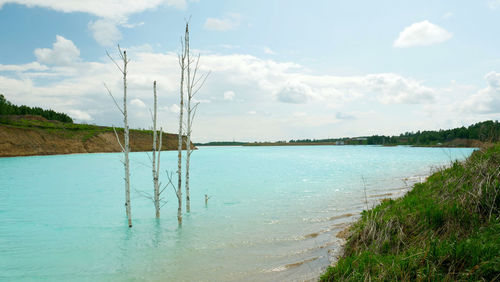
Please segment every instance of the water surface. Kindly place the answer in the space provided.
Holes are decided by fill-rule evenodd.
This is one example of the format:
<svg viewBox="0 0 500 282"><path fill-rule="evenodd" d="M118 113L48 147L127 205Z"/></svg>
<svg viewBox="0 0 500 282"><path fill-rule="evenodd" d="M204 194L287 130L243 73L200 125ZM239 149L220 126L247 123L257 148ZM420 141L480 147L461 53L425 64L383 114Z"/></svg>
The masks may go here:
<svg viewBox="0 0 500 282"><path fill-rule="evenodd" d="M182 228L177 228L177 200L172 189L167 188L160 221L154 218L154 205L142 194L153 191L149 159L145 153L131 153L131 172L133 229L127 228L124 205L123 168L119 153L0 158L0 280L96 281L123 280L176 281L219 280L302 280L317 277L331 261L341 241L335 236L348 222L352 222L366 206L364 192L366 186L369 207L382 198L400 195L405 187L429 174L432 169L448 164L455 159L465 159L473 149L453 149L364 146L292 146L288 147L202 147L192 155L191 174L191 214L185 214ZM162 152L161 168L173 171L176 167L176 152ZM205 193L211 197L206 207L204 199ZM164 172L161 181L168 182Z"/></svg>

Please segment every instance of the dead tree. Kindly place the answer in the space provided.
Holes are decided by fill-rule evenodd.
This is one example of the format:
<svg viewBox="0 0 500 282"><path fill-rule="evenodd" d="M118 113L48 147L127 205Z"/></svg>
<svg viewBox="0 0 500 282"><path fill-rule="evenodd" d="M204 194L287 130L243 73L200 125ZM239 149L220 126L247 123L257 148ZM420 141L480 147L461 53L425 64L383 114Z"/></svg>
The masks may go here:
<svg viewBox="0 0 500 282"><path fill-rule="evenodd" d="M176 192L176 195L178 199L178 214L177 212L178 224L181 225L182 223L182 156L183 134L183 120L184 98L184 79L186 67L186 44L181 40L181 48L182 46L181 54L178 55L179 64L181 69L180 90L180 106L179 121L178 144L178 168L177 172L178 176L178 180ZM186 34L188 34L188 26L186 23ZM187 38L185 36L184 40Z"/></svg>
<svg viewBox="0 0 500 282"><path fill-rule="evenodd" d="M124 165L125 173L125 200L126 214L128 219L128 223L129 227L132 227L131 211L130 194L130 179L129 154L130 150L129 141L129 128L128 124L127 103L127 66L129 62L126 51L122 51L118 44L118 49L120 57L123 62L123 68L106 52L107 55L116 66L123 76L123 108L120 107L108 87L105 85L109 95L111 96L116 106L123 115L124 125L124 144L122 144L115 128L113 127L118 142L124 155L124 160L122 161Z"/></svg>
<svg viewBox="0 0 500 282"><path fill-rule="evenodd" d="M205 82L210 72L200 76L201 77L197 77L199 66L200 55L197 56L195 63L193 72L191 72L193 62L190 57L189 32L189 23L186 23L185 42L185 55L187 58L187 83L186 87L188 100L187 103L187 112L186 135L186 177L185 181L186 197L186 211L190 213L190 188L189 184L190 178L189 172L190 166L190 157L193 151L191 149L191 140L192 126L196 112L199 103L195 103L192 107L192 99L201 88Z"/></svg>
<svg viewBox="0 0 500 282"><path fill-rule="evenodd" d="M160 185L159 181L160 161L160 156L162 145L162 134L163 136L162 127L160 129L158 138L158 133L156 125L157 125L157 101L156 80L153 84L154 102L154 109L152 114L153 128L153 137L152 160L151 158L152 166L153 181L154 191L154 198L153 200L155 208L155 212L156 218L160 218ZM159 147L157 147L157 141L159 137Z"/></svg>

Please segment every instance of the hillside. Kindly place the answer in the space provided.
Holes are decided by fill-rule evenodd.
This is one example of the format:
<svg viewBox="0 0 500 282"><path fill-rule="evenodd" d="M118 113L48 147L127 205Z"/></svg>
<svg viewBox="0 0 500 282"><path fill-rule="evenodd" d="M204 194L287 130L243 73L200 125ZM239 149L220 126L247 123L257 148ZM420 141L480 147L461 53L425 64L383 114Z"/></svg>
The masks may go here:
<svg viewBox="0 0 500 282"><path fill-rule="evenodd" d="M450 168L441 170L430 176L426 182L414 186L413 190L402 198L395 200L387 200L371 210L362 212L362 218L352 226L343 257L321 277L321 281L483 281L498 281L500 277L500 142L489 149L474 152L465 162L454 162Z"/></svg>
<svg viewBox="0 0 500 282"><path fill-rule="evenodd" d="M0 118L0 157L64 154L77 153L120 152L121 150L117 142L113 128L109 127L83 124L68 123L46 119L40 116L28 115L21 116L11 115L2 115ZM152 147L152 131L130 129L130 143L131 151L150 151ZM163 133L163 141L162 150L177 150L178 134ZM123 139L123 128L117 128L118 135Z"/></svg>
<svg viewBox="0 0 500 282"><path fill-rule="evenodd" d="M500 141L500 122L489 120L488 121L480 122L469 126L443 130L431 130L412 132L408 132L395 136L374 135L370 136L353 137L318 139L301 139L285 141L269 142L246 142L224 141L195 144L201 146L292 146L315 145L382 145L387 146L406 145L422 147L430 146L433 147L482 147L487 144L491 144Z"/></svg>

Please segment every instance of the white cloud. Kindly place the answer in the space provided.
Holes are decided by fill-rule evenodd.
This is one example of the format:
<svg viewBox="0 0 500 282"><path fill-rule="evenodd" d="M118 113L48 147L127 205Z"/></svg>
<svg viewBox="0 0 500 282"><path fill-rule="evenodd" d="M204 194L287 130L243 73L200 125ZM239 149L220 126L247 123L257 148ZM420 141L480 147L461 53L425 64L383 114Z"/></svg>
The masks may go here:
<svg viewBox="0 0 500 282"><path fill-rule="evenodd" d="M289 103L298 104L302 104L306 103L315 97L315 95L310 87L307 85L298 81L289 81L277 94L277 99L282 102Z"/></svg>
<svg viewBox="0 0 500 282"><path fill-rule="evenodd" d="M219 47L226 49L232 50L230 49L237 49L241 47L239 45L225 44L220 44Z"/></svg>
<svg viewBox="0 0 500 282"><path fill-rule="evenodd" d="M274 55L275 53L273 50L268 47L264 47L263 50L265 54Z"/></svg>
<svg viewBox="0 0 500 282"><path fill-rule="evenodd" d="M90 114L84 111L78 110L67 110L68 114L73 118L77 120L84 121L88 121L93 120L93 119Z"/></svg>
<svg viewBox="0 0 500 282"><path fill-rule="evenodd" d="M171 108L170 106L170 111L175 114L181 113L180 112L180 107L176 104L172 104Z"/></svg>
<svg viewBox="0 0 500 282"><path fill-rule="evenodd" d="M224 100L232 101L233 100L235 96L235 92L231 91L227 91L223 93L224 97Z"/></svg>
<svg viewBox="0 0 500 282"><path fill-rule="evenodd" d="M415 23L406 28L400 33L398 38L394 41L394 47L402 48L416 46L426 46L441 43L451 38L452 34L444 29L426 20L421 22Z"/></svg>
<svg viewBox="0 0 500 282"><path fill-rule="evenodd" d="M129 15L158 7L162 5L171 6L180 9L184 9L186 6L186 0L123 0L119 1L113 0L88 0L84 1L78 0L0 0L0 9L4 4L13 3L27 6L28 7L38 7L47 8L58 11L67 13L76 12L82 12L92 14L102 18L125 21Z"/></svg>
<svg viewBox="0 0 500 282"><path fill-rule="evenodd" d="M370 90L379 94L380 94L379 99L382 103L391 104L389 103L402 104L402 103L409 104L414 104L432 102L434 99L435 91L432 89L423 85L415 80L402 77L396 74L373 74L366 77L366 82Z"/></svg>
<svg viewBox="0 0 500 282"><path fill-rule="evenodd" d="M455 15L451 12L448 12L444 14L443 17L444 19L448 19L454 16Z"/></svg>
<svg viewBox="0 0 500 282"><path fill-rule="evenodd" d="M193 98L192 101L193 103L197 103L204 104L202 103L208 104L206 103L211 103L211 100L209 99L199 99Z"/></svg>
<svg viewBox="0 0 500 282"><path fill-rule="evenodd" d="M53 45L53 49L47 48L39 48L34 51L36 57L39 62L44 64L64 66L62 65L69 65L79 60L80 51L74 44L72 41L65 38L59 35L56 36L56 41Z"/></svg>
<svg viewBox="0 0 500 282"><path fill-rule="evenodd" d="M100 45L109 47L110 46L115 46L122 37L121 33L118 28L116 22L106 19L100 19L96 21L92 21L88 23L88 27L92 33L94 38Z"/></svg>
<svg viewBox="0 0 500 282"><path fill-rule="evenodd" d="M136 98L131 100L130 104L141 108L146 108L146 106L144 102L141 100Z"/></svg>
<svg viewBox="0 0 500 282"><path fill-rule="evenodd" d="M484 114L500 114L500 73L492 71L485 75L485 79L487 82L487 87L480 90L468 98L461 106L462 111Z"/></svg>
<svg viewBox="0 0 500 282"><path fill-rule="evenodd" d="M29 63L20 65L4 65L0 64L0 71L12 71L16 72L35 71L41 71L48 70L48 67L37 62L33 62Z"/></svg>
<svg viewBox="0 0 500 282"><path fill-rule="evenodd" d="M249 55L212 55L202 56L200 71L213 70L213 75L209 78L209 82L201 91L197 101L208 103L210 100L203 96L203 92L212 93L223 92L223 98L219 101L215 96L211 104L222 100L245 101L245 103L271 103L276 101L294 104L302 104L319 101L325 105L332 104L337 105L336 109L344 103L365 97L375 98L384 104L405 103L409 104L432 102L435 91L419 82L396 74L375 74L360 76L313 75L299 65L293 63L265 60ZM106 94L101 82L106 82L115 95L119 95L121 84L120 74L112 63L107 60L102 63L92 62L82 62L76 65L51 67L42 73L27 68L19 77L34 79L38 92L41 84L36 82L45 76L54 78L47 87L55 95L59 93L66 95L86 96L93 93ZM135 48L128 48L128 54L134 62L134 70L129 73L129 88L140 101L151 98L152 81L158 80L158 93L167 93L173 103L177 97L178 79L177 58L175 53L153 53L147 48L142 51L129 52ZM237 98L235 92L226 88L239 89ZM9 65L9 69L16 68ZM19 69L24 68L22 64Z"/></svg>
<svg viewBox="0 0 500 282"><path fill-rule="evenodd" d="M167 0L165 1L167 6L171 6L176 8L179 9L185 9L187 4L186 1L187 0ZM190 0L190 2L199 2L195 0L194 0Z"/></svg>
<svg viewBox="0 0 500 282"><path fill-rule="evenodd" d="M298 118L307 116L307 113L305 112L294 112L293 115L293 117L298 117Z"/></svg>
<svg viewBox="0 0 500 282"><path fill-rule="evenodd" d="M128 28L133 28L144 25L146 23L142 22L137 22L139 23L133 23L135 24L129 23L125 23L120 26L122 26Z"/></svg>
<svg viewBox="0 0 500 282"><path fill-rule="evenodd" d="M335 116L337 118L335 119L342 120L351 120L356 118L355 115L348 113L341 112L337 112Z"/></svg>
<svg viewBox="0 0 500 282"><path fill-rule="evenodd" d="M199 106L194 130L197 140L202 136L212 140L218 136L231 135L236 138L243 137L252 139L258 132L263 139L295 137L298 131L315 138L313 129L348 136L350 131L339 131L334 129L341 123L345 124L365 121L383 123L391 119L383 120L380 116L389 115L393 118L401 113L391 113L402 107L414 109L435 103L442 92L419 81L396 74L372 74L352 76L318 75L293 62L280 62L242 54L223 55L217 54L206 54L201 57L200 72L213 71L207 83L196 96L198 102L207 101ZM47 65L45 69L38 69L34 63L29 67L22 65L9 65L9 69L19 69L19 72L8 72L0 74L0 92L13 102L33 106L50 107L57 111L68 112L77 109L88 114L96 124L121 124L121 117L101 82L106 82L120 104L122 81L121 75L111 61L103 59L102 63L81 61L76 64L61 66ZM144 103L152 100L152 81L157 80L159 108L162 114L162 127L169 132L175 132L179 110L178 101L179 73L176 53L155 53L149 48L125 48L134 64L128 75L129 91L133 98L129 102L135 105L134 98ZM139 102L130 113L131 127L149 127L151 122L147 108L139 108ZM370 110L377 112L369 117L356 114ZM224 97L240 103L225 103ZM394 108L396 103L406 105ZM349 114L357 118L349 120ZM240 128L245 123L245 131ZM79 118L86 118L80 113ZM75 118L79 113L73 112ZM455 117L452 111L449 116Z"/></svg>
<svg viewBox="0 0 500 282"><path fill-rule="evenodd" d="M499 8L500 8L500 0L489 0L488 3L488 7L493 10L495 10Z"/></svg>
<svg viewBox="0 0 500 282"><path fill-rule="evenodd" d="M235 29L239 26L241 20L241 16L238 14L234 13L227 16L229 17L223 18L207 18L204 24L204 28L208 30L219 31L226 31L230 30Z"/></svg>
<svg viewBox="0 0 500 282"><path fill-rule="evenodd" d="M35 7L46 8L65 13L82 12L97 16L98 20L89 22L88 27L92 32L93 36L98 43L103 46L111 46L116 44L122 37L121 33L117 26L122 26L128 28L133 28L145 24L141 22L133 24L127 23L128 17L133 14L142 12L146 10L153 9L162 6L170 6L179 9L185 9L187 5L186 0L123 0L119 1L113 0L88 0L84 1L78 0L64 0L60 1L56 0L0 0L0 10L4 4L13 3L26 6L30 8Z"/></svg>
<svg viewBox="0 0 500 282"><path fill-rule="evenodd" d="M116 44L122 37L121 33L118 28L119 25L128 28L132 28L143 25L143 21L135 24L126 23L130 15L163 6L168 6L180 9L185 9L187 5L186 0L123 0L119 1L115 0L85 0L87 1L76 0L0 0L0 10L4 4L13 3L26 6L30 8L34 7L38 7L50 9L57 11L66 13L81 12L97 16L98 20L89 22L88 26L97 42L103 46L111 46Z"/></svg>

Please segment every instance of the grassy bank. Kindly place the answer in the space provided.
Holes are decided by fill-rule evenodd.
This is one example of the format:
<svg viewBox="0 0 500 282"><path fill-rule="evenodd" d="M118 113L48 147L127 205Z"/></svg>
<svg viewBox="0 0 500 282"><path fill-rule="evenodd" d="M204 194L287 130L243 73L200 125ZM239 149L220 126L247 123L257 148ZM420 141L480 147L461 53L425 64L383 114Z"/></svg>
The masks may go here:
<svg viewBox="0 0 500 282"><path fill-rule="evenodd" d="M402 198L395 200L387 200L371 210L362 212L362 218L352 226L343 257L320 278L321 281L361 281L365 280L388 281L416 281L420 280L441 281L445 280L486 281L499 281L500 274L500 142L490 148L474 152L465 162L454 162L450 168L439 171L430 176L426 182L415 185L414 189Z"/></svg>
<svg viewBox="0 0 500 282"><path fill-rule="evenodd" d="M0 116L0 157L62 154L83 153L112 152L120 152L121 149L117 142L115 133L112 127L83 124L70 123L66 123L54 120L48 120L40 116L26 115L17 115L5 116ZM152 130L146 130L130 129L130 146L132 151L150 151L152 147ZM163 132L162 150L177 150L178 144L178 139L177 135ZM117 133L121 140L123 140L123 128L116 128Z"/></svg>

